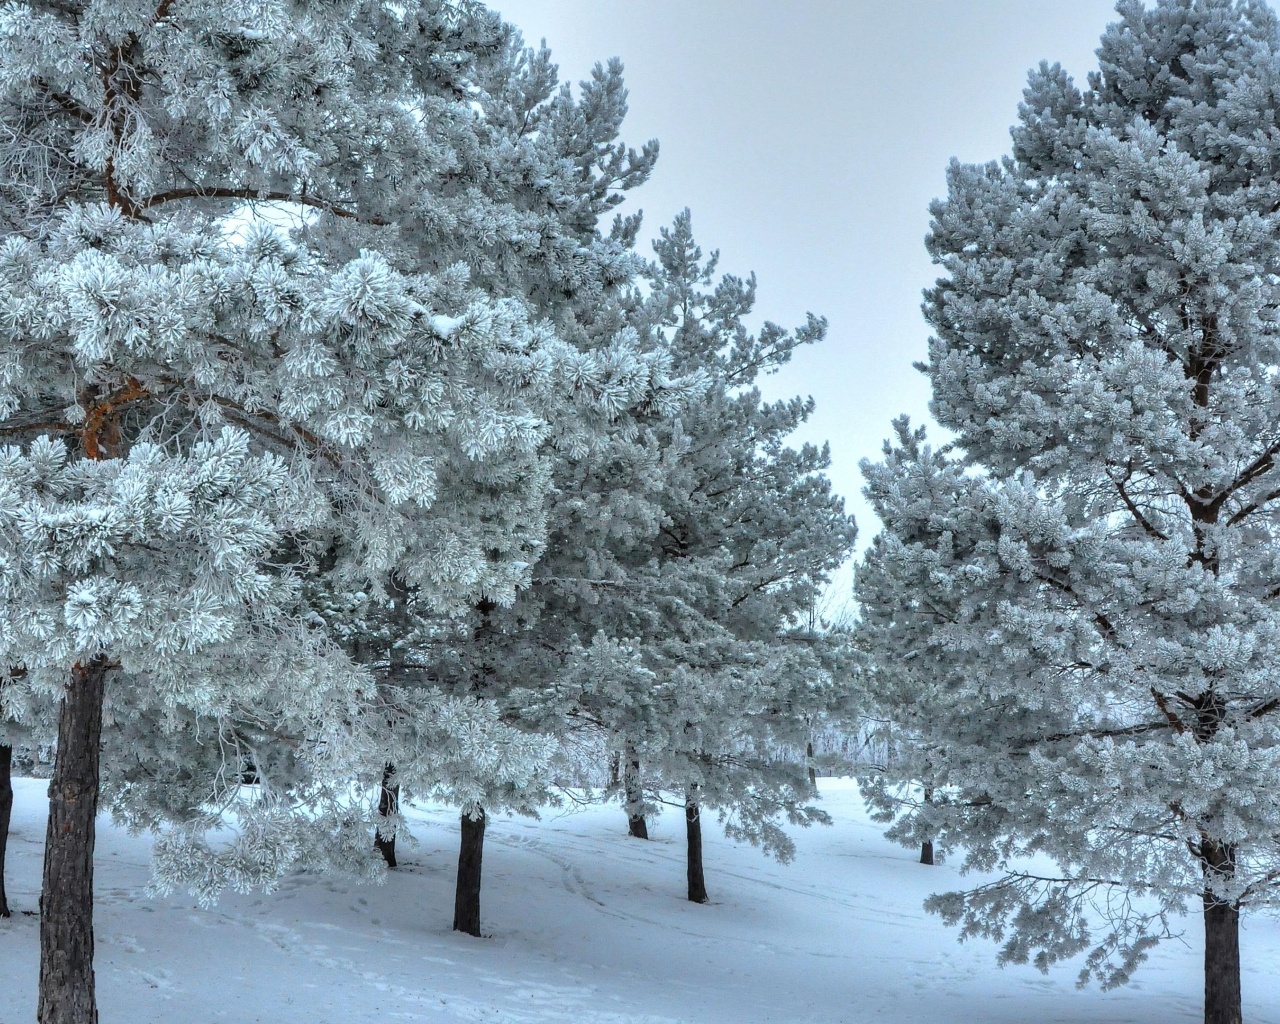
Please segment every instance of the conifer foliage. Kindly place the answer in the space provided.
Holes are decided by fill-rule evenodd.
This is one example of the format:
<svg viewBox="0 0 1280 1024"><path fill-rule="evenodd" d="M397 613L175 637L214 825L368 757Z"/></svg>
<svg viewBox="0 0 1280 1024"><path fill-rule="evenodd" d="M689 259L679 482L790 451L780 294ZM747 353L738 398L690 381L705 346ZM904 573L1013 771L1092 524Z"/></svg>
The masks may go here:
<svg viewBox="0 0 1280 1024"><path fill-rule="evenodd" d="M825 334L825 321L748 331L755 281L713 276L682 216L658 244L654 266L634 254L639 215L600 222L652 171L658 147L618 141L627 102L620 63L598 66L576 91L560 83L552 60L474 0L309 3L167 0L14 0L0 5L0 829L7 824L8 763L14 741L56 743L41 894L39 1022L89 1024L97 1019L93 969L93 822L104 805L129 826L159 831L153 867L158 890L186 887L208 901L225 887L269 886L288 868L353 869L372 877L394 863L400 799L442 797L462 813L455 928L478 935L483 836L491 811L532 811L581 778L584 749L624 758L635 812L673 792L688 826L690 899L706 901L700 839L703 808L718 811L730 832L786 857L792 846L780 823L820 821L802 759L808 725L832 700L838 646L800 628L829 572L848 554L854 527L824 476L826 449L786 445L812 404L762 401L755 381Z"/></svg>
<svg viewBox="0 0 1280 1024"><path fill-rule="evenodd" d="M42 903L40 1020L45 1024L93 1021L92 850L104 725L148 716L169 756L197 741L240 752L245 722L261 737L307 738L300 779L337 785L366 755L349 726L364 719L371 683L308 607L301 581L318 570L377 594L396 578L439 611L510 600L541 541L539 449L559 408L607 420L623 405L664 391L662 362L585 354L532 316L520 268L540 267L537 287L572 293L588 244L568 231L544 232L528 193L505 189L501 169L530 156L471 102L495 62L512 58L511 31L479 5L438 3L325 5L33 0L0 10L0 178L0 429L9 445L0 457L0 531L6 714L59 719ZM290 841L271 840L286 793L266 787L237 844L201 868L203 811L191 829L175 829L157 867L205 889L262 881L289 864ZM653 157L587 142L579 159L521 171L543 188L573 179L599 159L624 176ZM144 778L157 759L138 756L142 779L120 781L134 813L151 822L193 811ZM594 238L596 263L619 258L618 245ZM612 204L591 188L584 206Z"/></svg>
<svg viewBox="0 0 1280 1024"><path fill-rule="evenodd" d="M985 166L952 165L927 244L945 275L926 296L934 413L956 436L954 451L931 450L904 422L883 463L866 467L869 494L886 526L860 573L860 598L877 682L919 741L903 763L872 783L875 799L905 843L931 836L941 848L963 848L968 866L1004 871L998 882L933 900L943 918L1003 942L1002 961L1047 963L1088 949L1082 976L1123 983L1176 913L1192 906L1204 914L1206 1024L1241 1022L1239 915L1276 904L1280 716L1280 517L1278 408L1280 231L1275 149L1280 36L1275 15L1264 4L1221 0L1123 2L1098 51L1100 66L1082 93L1056 64L1033 71L1013 134L1013 156ZM895 783L932 779L932 802L895 806ZM1049 854L1057 872L1031 871L1019 856Z"/></svg>
<svg viewBox="0 0 1280 1024"><path fill-rule="evenodd" d="M822 821L804 765L808 723L834 704L842 647L839 638L804 630L808 612L830 573L849 555L856 529L823 473L830 459L825 447L786 443L813 410L812 400L764 401L757 386L760 376L776 371L799 347L822 341L827 323L813 316L792 332L767 321L757 333L746 326L755 305L756 280L717 274L718 253L705 256L695 241L687 210L653 244L657 258L647 273L650 289L632 313L654 343L670 351L676 369L706 374L708 388L684 406L678 420L655 427L658 458L609 463L588 494L632 491L648 499L647 529L614 530L601 547L609 556L563 576L592 576L596 583L563 581L561 620L576 623L583 646L565 677L569 715L603 730L619 763L619 781L634 836L650 801L675 793L687 827L690 900L707 901L701 854L702 812L713 809L730 834L787 859L794 845L780 824ZM623 468L642 475L635 486L617 486Z"/></svg>
<svg viewBox="0 0 1280 1024"><path fill-rule="evenodd" d="M831 462L826 445L791 445L792 435L813 413L813 399L764 400L759 385L804 346L823 342L827 321L812 314L792 332L766 320L757 332L747 327L756 305L756 279L718 273L719 252L705 256L695 241L687 209L656 242L647 313L671 346L678 368L701 367L713 384L680 420L688 445L664 483L662 527L648 556L665 582L658 605L669 618L661 636L650 636L650 667L674 699L654 706L665 741L653 751L650 766L659 786L684 793L691 901L706 900L701 859L701 813L713 809L729 834L758 844L772 855L789 860L795 846L780 824L824 822L803 759L811 723L835 705L846 667L842 636L811 629L810 615L832 572L848 557L856 536L855 524L823 473Z"/></svg>

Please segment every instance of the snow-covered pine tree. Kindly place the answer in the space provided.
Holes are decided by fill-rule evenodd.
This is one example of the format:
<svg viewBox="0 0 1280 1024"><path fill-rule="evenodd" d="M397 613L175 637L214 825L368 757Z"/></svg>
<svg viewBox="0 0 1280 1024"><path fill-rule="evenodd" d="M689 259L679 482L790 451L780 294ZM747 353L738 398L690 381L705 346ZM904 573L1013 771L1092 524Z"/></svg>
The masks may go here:
<svg viewBox="0 0 1280 1024"><path fill-rule="evenodd" d="M297 778L333 784L363 755L347 727L368 704L368 682L306 611L297 580L314 564L375 593L396 576L441 611L510 599L532 559L546 474L536 470L548 399L572 384L586 404L613 397L613 382L545 325L531 324L523 294L496 295L511 253L539 254L543 240L513 199L478 186L509 153L471 102L476 64L502 52L508 36L498 19L473 2L311 5L29 0L0 12L0 200L6 232L0 253L0 432L15 445L0 458L4 665L24 670L4 688L5 709L39 703L61 709L42 902L40 1022L93 1021L92 852L104 710L117 722L151 715L174 756L210 720L239 772L240 725L309 740ZM202 887L258 881L291 862L288 808L266 799L243 809L241 840L203 872ZM125 811L150 821L196 815L193 830L175 829L156 863L172 879L190 879L211 789L177 800L146 769L165 760L142 757L139 775L121 782ZM571 289L577 252L561 246L542 256L561 270L555 286ZM314 210L290 242L278 225ZM504 516L483 515L501 493Z"/></svg>
<svg viewBox="0 0 1280 1024"><path fill-rule="evenodd" d="M618 62L598 67L576 94L559 85L547 51L525 50L516 32L509 33L498 60L476 65L468 89L490 135L486 190L520 198L512 211L535 246L509 246L498 261L482 249L472 275L493 288L521 296L578 351L548 398L546 434L526 472L551 474L549 505L535 509L513 507L501 479L473 479L471 488L490 502L475 513L498 528L499 542L538 547L547 519L558 521L565 506L578 502L567 468L607 460L649 420L664 420L700 385L697 374L674 380L665 351L638 352L636 333L619 310L621 287L630 283L641 261L629 252L639 219L616 221L607 236L597 226L627 189L645 180L656 156L656 143L636 152L616 141L627 106ZM510 696L530 681L528 649L544 650L530 624L537 599L522 591L513 605L501 595L481 597L461 616L399 579L383 598L315 589L322 613L342 631L349 651L379 677L384 708L364 721L386 755L378 773L377 845L389 864L395 860L396 807L402 795L429 796L457 803L463 812L454 928L479 935L479 893L486 808L529 811L549 798L544 766L562 729L552 720L533 720ZM457 729L457 717L472 715L474 728ZM420 258L439 258L428 244ZM441 731L442 707L452 728ZM576 548L591 541L584 536L570 542Z"/></svg>
<svg viewBox="0 0 1280 1024"><path fill-rule="evenodd" d="M755 281L728 276L715 280L716 256L703 260L686 210L656 243L649 291L633 313L657 344L668 346L678 371L700 370L711 378L707 392L684 407L677 423L656 428L653 452L612 463L583 493L618 500L623 480L634 502L610 539L608 504L590 510L606 543L548 582L561 591L556 600L571 609L580 648L561 694L579 718L606 733L621 762L621 782L632 826L643 811L641 784L658 800L664 790L678 793L687 824L690 899L706 901L700 838L702 808L715 808L730 832L785 858L793 847L777 819L807 824L824 816L808 804L812 794L803 758L810 719L832 700L832 660L839 646L802 628L817 591L850 551L855 527L822 472L828 463L825 447L788 448L785 440L812 410L809 401L764 402L754 385L758 377L786 362L796 347L821 340L826 324L815 317L794 333L767 323L755 334L744 323L754 307Z"/></svg>
<svg viewBox="0 0 1280 1024"><path fill-rule="evenodd" d="M934 415L954 433L963 467L932 451L904 426L885 463L868 467L868 490L886 526L860 576L860 596L879 675L905 661L918 682L910 725L920 754L901 779L920 778L923 757L942 784L929 808L907 809L896 833L912 840L927 830L977 868L1004 870L1001 880L932 904L966 932L1004 939L1002 960L1042 964L1092 947L1082 975L1123 983L1174 913L1194 904L1204 915L1206 1024L1240 1023L1239 914L1275 905L1280 871L1280 664L1280 383L1280 183L1275 170L1280 46L1277 18L1262 2L1162 0L1153 6L1123 2L1098 51L1100 67L1081 94L1057 65L1033 71L1013 134L1013 155L998 164L950 167L948 198L934 205L930 250L947 275L926 296ZM1023 866L1024 853L1049 854L1060 868L1051 878ZM1101 940L1091 939L1090 904L1104 912Z"/></svg>
<svg viewBox="0 0 1280 1024"><path fill-rule="evenodd" d="M692 443L664 484L664 521L652 556L661 573L680 575L687 561L719 583L716 587L687 589L668 609L678 621L681 606L695 612L699 625L651 639L650 665L675 690L672 712L682 724L661 759L660 777L684 785L690 900L706 900L701 848L701 809L714 808L730 832L786 859L794 846L776 823L780 817L801 825L826 818L809 804L814 795L801 754L808 750L809 725L833 704L845 653L842 636L809 630L809 616L831 574L850 554L857 530L823 472L830 463L826 446L788 446L789 437L812 414L813 399L766 402L755 384L787 362L797 347L822 341L826 321L811 316L804 326L788 333L768 321L754 334L745 324L755 308L755 280L726 275L715 281L718 252L703 260L686 210L655 243L656 262L649 308L658 329L668 336L678 369L698 365L711 375L714 387L682 417L682 428Z"/></svg>

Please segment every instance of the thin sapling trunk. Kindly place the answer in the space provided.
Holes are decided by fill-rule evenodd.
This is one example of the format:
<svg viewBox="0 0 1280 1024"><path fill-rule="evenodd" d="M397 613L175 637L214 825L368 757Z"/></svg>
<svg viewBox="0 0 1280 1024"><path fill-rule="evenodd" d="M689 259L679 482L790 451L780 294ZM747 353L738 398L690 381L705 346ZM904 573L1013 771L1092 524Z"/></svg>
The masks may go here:
<svg viewBox="0 0 1280 1024"><path fill-rule="evenodd" d="M924 865L935 865L934 846L932 839L927 839L922 842L921 846L920 863ZM924 802L927 804L932 804L933 791L931 787L924 787Z"/></svg>

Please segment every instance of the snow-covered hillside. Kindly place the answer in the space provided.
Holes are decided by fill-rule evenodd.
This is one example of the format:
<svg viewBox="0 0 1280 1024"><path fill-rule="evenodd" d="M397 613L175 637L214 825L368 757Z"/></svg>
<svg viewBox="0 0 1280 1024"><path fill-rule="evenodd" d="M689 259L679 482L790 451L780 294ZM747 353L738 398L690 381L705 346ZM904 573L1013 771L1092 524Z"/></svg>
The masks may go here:
<svg viewBox="0 0 1280 1024"><path fill-rule="evenodd" d="M1044 977L1029 967L998 969L989 943L956 944L954 932L920 910L923 897L956 881L952 867L922 868L909 852L886 843L863 813L852 782L822 780L823 799L836 824L802 834L795 863L778 865L710 830L706 842L710 906L683 901L682 819L671 813L657 822L655 842L628 839L617 807L551 812L541 821L492 818L485 857L485 940L451 933L456 824L454 811L438 808L410 810L418 845L380 888L324 877L290 876L274 895L227 896L213 909L200 909L190 898L147 899L149 841L99 823L97 970L103 1024L255 1024L386 1024L394 1021L610 1024L669 1024L673 1022L812 1024L962 1024L1122 1024L1175 1024L1200 1018L1199 922L1188 921L1188 942L1162 946L1127 990L1076 990L1070 965ZM38 948L36 906L45 805L43 780L18 780L9 872L16 917L0 924L0 1023L25 1024L34 1019ZM1280 924L1252 918L1244 931L1246 1018L1253 1024L1280 1023Z"/></svg>

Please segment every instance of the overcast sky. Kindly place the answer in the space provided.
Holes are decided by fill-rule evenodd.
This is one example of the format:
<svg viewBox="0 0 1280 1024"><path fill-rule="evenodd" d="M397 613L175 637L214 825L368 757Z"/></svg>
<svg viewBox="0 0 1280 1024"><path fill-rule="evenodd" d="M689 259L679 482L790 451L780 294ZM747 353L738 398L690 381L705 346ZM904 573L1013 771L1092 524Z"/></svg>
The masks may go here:
<svg viewBox="0 0 1280 1024"><path fill-rule="evenodd" d="M830 318L829 339L763 385L769 395L812 394L818 411L801 439L831 442L831 478L858 519L863 546L879 527L862 497L858 460L878 454L893 417L906 411L918 422L927 417L928 383L911 365L925 356L928 331L919 309L922 291L937 275L924 249L929 200L943 193L948 160L985 161L1004 155L1027 71L1043 59L1059 62L1083 85L1102 31L1115 17L1110 0L490 0L534 44L545 37L565 78L580 81L595 63L616 55L624 61L631 105L624 136L633 146L657 137L662 148L655 175L634 195L646 218L642 237L651 237L686 205L692 209L695 234L704 249L720 248L722 270L758 273L760 314L790 327L811 310Z"/></svg>

